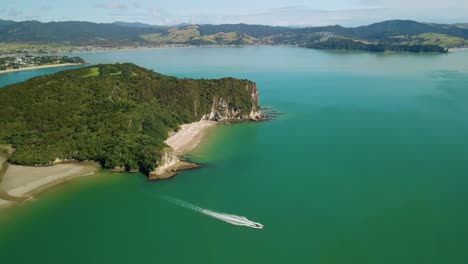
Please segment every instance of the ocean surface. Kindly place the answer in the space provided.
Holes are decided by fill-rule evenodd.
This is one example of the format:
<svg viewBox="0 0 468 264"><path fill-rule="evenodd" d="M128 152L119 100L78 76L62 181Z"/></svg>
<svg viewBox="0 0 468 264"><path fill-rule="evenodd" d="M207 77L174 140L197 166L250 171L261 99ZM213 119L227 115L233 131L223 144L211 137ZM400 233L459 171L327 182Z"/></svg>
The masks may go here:
<svg viewBox="0 0 468 264"><path fill-rule="evenodd" d="M169 181L150 182L141 174L116 174L105 171L66 183L42 194L30 203L0 211L0 262L5 263L232 263L264 263L423 264L434 263L467 264L468 258L468 51L457 51L450 54L377 54L358 52L335 52L286 47L231 47L227 48L187 48L78 54L91 63L132 62L159 72L180 77L211 78L230 76L253 80L258 84L262 106L284 113L271 122L238 124L213 128L206 139L189 155L192 160L202 163L204 168L184 172ZM262 230L232 224L190 208L186 203L215 212L242 216L264 225ZM44 69L0 75L0 87L39 75L52 73L63 69Z"/></svg>

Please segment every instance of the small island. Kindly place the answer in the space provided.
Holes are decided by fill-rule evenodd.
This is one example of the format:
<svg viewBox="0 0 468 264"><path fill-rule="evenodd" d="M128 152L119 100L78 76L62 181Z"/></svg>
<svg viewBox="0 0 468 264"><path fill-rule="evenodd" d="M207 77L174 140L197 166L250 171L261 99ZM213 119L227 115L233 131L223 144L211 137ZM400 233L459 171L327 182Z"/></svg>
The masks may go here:
<svg viewBox="0 0 468 264"><path fill-rule="evenodd" d="M27 54L29 55L20 55L16 56L0 57L0 74L25 70L65 66L84 64L85 62L82 58L78 57L58 56L36 56Z"/></svg>

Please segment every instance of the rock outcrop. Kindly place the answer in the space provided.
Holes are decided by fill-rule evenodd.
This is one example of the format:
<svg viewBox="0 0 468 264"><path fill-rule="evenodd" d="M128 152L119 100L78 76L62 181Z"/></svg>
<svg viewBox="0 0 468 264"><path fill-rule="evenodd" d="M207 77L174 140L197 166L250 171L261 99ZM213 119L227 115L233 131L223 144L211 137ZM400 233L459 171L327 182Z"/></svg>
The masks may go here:
<svg viewBox="0 0 468 264"><path fill-rule="evenodd" d="M239 109L235 107L230 107L228 102L229 101L222 97L214 97L210 113L205 114L202 118L202 120L207 120L220 122L227 121L241 121L250 120L254 121L263 120L264 118L259 107L259 97L258 90L255 83L248 83L245 88L250 94L251 98L251 105L249 113L243 112Z"/></svg>
<svg viewBox="0 0 468 264"><path fill-rule="evenodd" d="M199 165L195 163L188 162L180 160L172 149L168 147L165 151L161 158L159 165L155 170L149 173L149 180L153 180L166 179L171 177L175 175L177 171L193 169L199 167Z"/></svg>
<svg viewBox="0 0 468 264"><path fill-rule="evenodd" d="M150 173L150 177L152 175L161 175L168 171L168 169L169 169L174 166L180 161L176 154L174 152L169 146L168 148L166 148L162 156L158 165L153 172Z"/></svg>
<svg viewBox="0 0 468 264"><path fill-rule="evenodd" d="M259 94L255 83L250 82L244 87L250 95L250 111L243 111L238 107L230 103L227 99L220 96L214 97L210 112L203 115L201 120L205 120L228 123L232 122L249 121L260 121L265 120L265 116L262 113L259 106ZM175 175L176 171L190 169L199 167L197 164L181 161L170 147L168 147L162 156L159 164L154 171L150 172L149 177L150 180L163 179L171 177Z"/></svg>

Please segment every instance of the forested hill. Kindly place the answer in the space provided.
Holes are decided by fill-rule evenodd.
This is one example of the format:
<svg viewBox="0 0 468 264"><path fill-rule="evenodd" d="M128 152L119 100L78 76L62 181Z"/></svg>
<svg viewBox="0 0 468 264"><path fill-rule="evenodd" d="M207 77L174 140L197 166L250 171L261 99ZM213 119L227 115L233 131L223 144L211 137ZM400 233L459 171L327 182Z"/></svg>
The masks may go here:
<svg viewBox="0 0 468 264"><path fill-rule="evenodd" d="M248 118L252 110L258 109L257 92L255 84L249 81L230 78L211 80L180 79L159 74L132 64L105 64L64 71L51 75L37 77L24 82L0 88L0 144L11 144L16 150L9 158L10 162L23 165L50 164L57 159L93 160L99 162L106 168L124 167L129 170L139 170L148 174L156 167L167 146L163 143L171 130L177 130L181 124L200 120L214 109L217 103L222 102L219 107L232 114L232 118ZM211 119L218 118L214 114Z"/></svg>
<svg viewBox="0 0 468 264"><path fill-rule="evenodd" d="M11 43L54 43L80 45L91 45L129 43L138 43L142 40L138 36L164 31L164 29L156 27L152 28L146 28L126 26L115 24L106 24L87 22L79 22L75 21L42 23L37 21L8 22L0 23L0 42Z"/></svg>
<svg viewBox="0 0 468 264"><path fill-rule="evenodd" d="M250 45L259 44L313 46L317 43L327 41L331 38L335 40L350 40L369 44L422 45L435 45L445 48L463 47L468 46L468 29L465 24L437 24L423 23L407 20L391 20L360 27L348 28L340 26L311 27L301 28L279 27L260 25L234 24L218 25L198 25L162 26L149 25L141 23L133 23L117 22L109 24L102 24L87 22L57 22L43 23L36 21L29 21L17 22L0 20L0 43L21 43L83 45L165 45L171 44L194 45Z"/></svg>

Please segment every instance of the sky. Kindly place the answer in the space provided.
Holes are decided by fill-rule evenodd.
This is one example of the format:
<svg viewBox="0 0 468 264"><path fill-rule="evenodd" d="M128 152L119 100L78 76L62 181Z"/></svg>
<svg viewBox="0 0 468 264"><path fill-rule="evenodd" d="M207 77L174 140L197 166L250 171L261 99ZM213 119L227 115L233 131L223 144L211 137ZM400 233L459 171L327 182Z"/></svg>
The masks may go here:
<svg viewBox="0 0 468 264"><path fill-rule="evenodd" d="M157 25L173 25L183 23L206 24L238 23L259 24L283 26L317 26L330 25L357 26L393 19L409 19L423 22L444 23L468 23L468 0L372 0L250 0L113 0L0 0L0 19L17 21L30 20L36 20L44 22L57 21L89 21L103 23L118 21L147 23Z"/></svg>

